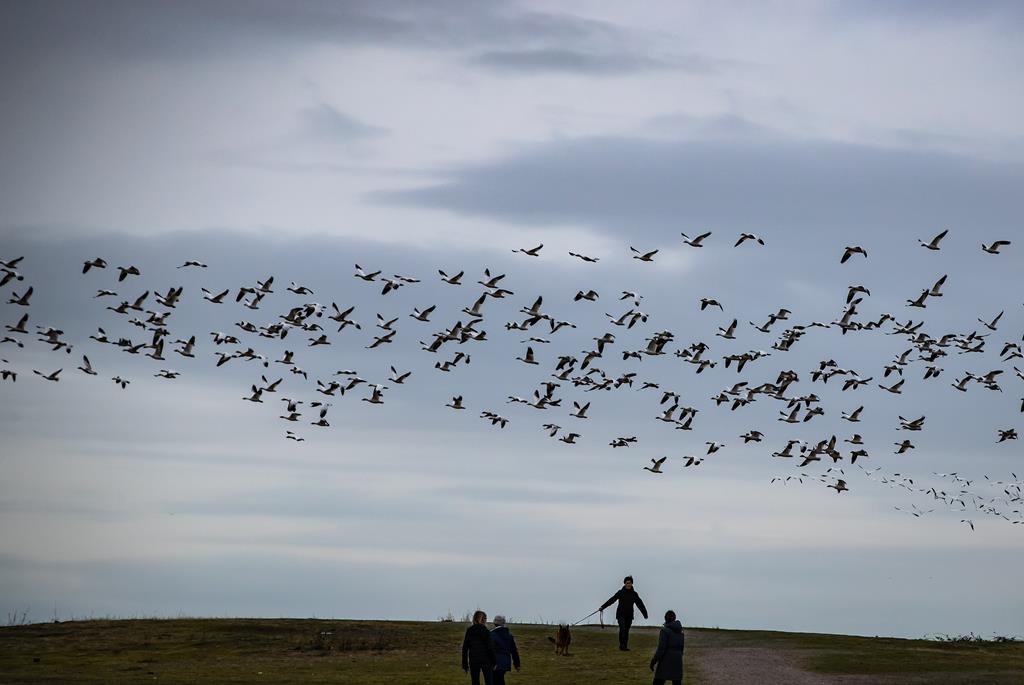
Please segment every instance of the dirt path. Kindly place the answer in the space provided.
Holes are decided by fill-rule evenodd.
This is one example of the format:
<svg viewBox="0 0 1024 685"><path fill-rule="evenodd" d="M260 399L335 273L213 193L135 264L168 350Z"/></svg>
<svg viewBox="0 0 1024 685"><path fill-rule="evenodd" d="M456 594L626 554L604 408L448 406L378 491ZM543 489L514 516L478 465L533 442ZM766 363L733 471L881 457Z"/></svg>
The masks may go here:
<svg viewBox="0 0 1024 685"><path fill-rule="evenodd" d="M771 683L784 683L788 685L832 685L840 682L835 678L807 672L799 667L797 656L793 651L764 647L751 647L719 633L688 630L686 634L687 646L686 660L702 675L702 681L708 685L747 685Z"/></svg>

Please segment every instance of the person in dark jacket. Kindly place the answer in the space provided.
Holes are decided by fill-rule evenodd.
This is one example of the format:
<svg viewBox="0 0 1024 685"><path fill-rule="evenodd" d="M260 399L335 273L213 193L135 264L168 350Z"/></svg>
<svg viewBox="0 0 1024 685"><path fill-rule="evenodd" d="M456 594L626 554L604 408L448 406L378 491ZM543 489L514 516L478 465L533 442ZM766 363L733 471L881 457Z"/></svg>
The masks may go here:
<svg viewBox="0 0 1024 685"><path fill-rule="evenodd" d="M674 611L670 610L665 613L665 622L660 631L657 649L651 659L650 668L654 673L653 685L663 685L667 680L671 680L674 685L681 685L683 676L684 635L681 623L677 619Z"/></svg>
<svg viewBox="0 0 1024 685"><path fill-rule="evenodd" d="M485 612L478 610L473 615L472 624L467 628L461 650L462 669L470 673L472 685L480 685L480 678L482 673L484 685L493 685L493 674L496 661L496 655L490 632L486 626L487 616Z"/></svg>
<svg viewBox="0 0 1024 685"><path fill-rule="evenodd" d="M619 590L600 607L602 611L613 603L618 602L616 610L616 618L619 628L619 650L628 651L629 630L634 618L634 605L639 609L645 619L649 617L644 603L633 588L633 576L626 576L623 580L623 587Z"/></svg>
<svg viewBox="0 0 1024 685"><path fill-rule="evenodd" d="M505 674L514 667L516 671L520 670L520 659L515 639L506 625L505 617L501 615L495 615L493 622L495 627L490 634L496 654L496 663L494 671L493 685L505 685Z"/></svg>

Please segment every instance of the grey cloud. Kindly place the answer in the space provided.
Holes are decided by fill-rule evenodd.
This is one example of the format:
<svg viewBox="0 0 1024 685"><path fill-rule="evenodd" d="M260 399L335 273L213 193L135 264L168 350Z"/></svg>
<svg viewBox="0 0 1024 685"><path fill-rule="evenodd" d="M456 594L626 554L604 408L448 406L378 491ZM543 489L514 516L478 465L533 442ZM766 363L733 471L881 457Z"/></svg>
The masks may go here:
<svg viewBox="0 0 1024 685"><path fill-rule="evenodd" d="M288 45L322 42L339 44L380 45L449 50L454 46L532 44L539 42L578 45L614 45L622 40L622 31L608 23L571 16L523 10L509 5L449 0L427 3L398 0L370 3L305 2L300 4L271 0L252 2L229 0L213 3L190 0L137 3L128 1L94 2L66 2L62 0L45 0L35 3L7 3L0 14L0 49L5 57L24 63L77 52L95 59L192 59L259 46L262 51Z"/></svg>
<svg viewBox="0 0 1024 685"><path fill-rule="evenodd" d="M579 223L611 231L639 232L654 236L676 236L680 227L699 225L799 229L884 230L888 227L928 230L937 225L984 226L993 231L1016 231L1024 204L1018 190L1024 180L1024 166L928 152L914 152L822 141L767 140L756 142L713 140L670 142L631 138L585 138L539 144L519 155L456 168L448 181L434 186L369 194L368 200L381 204L427 207L527 224Z"/></svg>
<svg viewBox="0 0 1024 685"><path fill-rule="evenodd" d="M498 72L529 74L533 73L558 72L592 75L604 75L625 74L651 70L682 68L690 71L707 72L715 70L712 63L695 57L685 61L677 62L628 53L610 54L551 48L542 49L489 51L479 53L470 58L470 63Z"/></svg>
<svg viewBox="0 0 1024 685"><path fill-rule="evenodd" d="M927 2L920 2L916 0L842 0L833 4L832 11L833 15L841 20L864 19L921 23L926 22L962 22L980 20L995 20L1001 22L1009 21L1016 24L1024 20L1024 5L1016 0L978 0L971 2L963 2L956 0L935 0Z"/></svg>

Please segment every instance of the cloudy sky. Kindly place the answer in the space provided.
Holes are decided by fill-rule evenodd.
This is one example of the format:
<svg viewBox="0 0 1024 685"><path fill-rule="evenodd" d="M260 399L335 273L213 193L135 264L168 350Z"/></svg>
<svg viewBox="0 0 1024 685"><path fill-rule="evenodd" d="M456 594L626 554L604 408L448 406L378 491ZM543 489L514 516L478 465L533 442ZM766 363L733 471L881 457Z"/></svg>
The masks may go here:
<svg viewBox="0 0 1024 685"><path fill-rule="evenodd" d="M520 621L574 621L595 609L631 572L653 618L673 607L687 625L918 636L934 633L1024 634L1020 442L997 443L999 429L1022 428L1020 362L1001 349L1022 337L1024 137L1019 2L606 3L602 2L223 2L12 2L0 8L0 257L18 273L0 291L1 323L60 328L70 354L5 328L0 357L18 379L1 383L0 609L45 618L80 616L316 616L431 619L481 608ZM923 380L926 363L911 354L901 395L882 392L883 369L911 345L890 321L874 331L812 328L789 352L771 348L786 327L839 320L855 283L868 289L854 319L866 323L888 313L932 336L990 334L979 354L949 346L939 378ZM616 339L593 364L611 379L635 372L634 385L599 391L561 381L561 406L542 410L506 400L534 395L561 355L581 356L609 331ZM153 336L107 308L150 291L145 307L164 312L153 296L181 285L184 295L169 317L164 362L89 340L97 331L143 343ZM737 382L772 383L784 369L800 374L787 395L818 394L825 414L794 426L776 421L785 404L767 397L734 411L709 399ZM486 267L514 294L482 305L487 340L421 350L480 296ZM860 431L870 457L809 464L770 457L790 440L847 439ZM244 333L237 322L267 326L306 301L323 304L330 346L309 346L316 333L293 328L284 340ZM367 384L330 398L315 391L342 369L386 386L383 406L365 402ZM854 392L810 379L827 359L875 380ZM663 389L698 410L691 432L657 421ZM551 334L546 320L527 332L505 329L542 295L544 313L576 325ZM353 277L355 266L419 278L392 293ZM274 275L273 291L254 310L234 301L236 290ZM699 341L718 364L702 373L672 353ZM622 359L661 330L674 334L664 356ZM394 342L371 350L377 316L399 319ZM326 317L333 301L363 326L338 332ZM233 360L218 369L215 354L251 347L269 362ZM905 305L945 274L944 292L921 309ZM972 380L960 394L953 381L1002 369L995 392ZM736 372L722 357L753 350L772 352ZM649 316L628 331L609 321L632 307ZM241 399L277 377L284 381L258 405ZM545 422L581 435L574 446L547 436ZM299 422L285 423L282 396L301 400ZM898 417L928 416L922 432L900 431ZM793 313L764 333L754 328L783 306ZM472 356L446 374L433 367L458 351ZM313 426L316 400L330 402L328 427ZM706 440L727 446L689 469L684 456L704 457ZM203 301L201 288L232 291L222 306ZM210 331L237 335L241 345L215 346ZM964 508L935 498L927 489L963 495ZM479 418L486 409L510 419L504 430ZM919 247L945 228L950 231L938 252ZM276 362L288 349L308 380ZM437 270L465 273L461 287L441 282ZM195 359L174 353L190 336L196 335ZM390 366L414 372L402 386L389 380ZM699 250L681 240L707 230L713 234ZM869 252L840 265L843 249L855 244ZM979 247L998 239L1014 241L997 256ZM142 273L118 283L116 266L131 264ZM592 402L586 420L569 416L574 402ZM82 274L82 262L100 256L110 265ZM633 259L630 247L658 253L650 264ZM897 457L893 444L908 437L917 448ZM742 445L742 432L763 431L764 442ZM407 314L436 304L429 324ZM864 404L860 425L839 417ZM732 246L748 230L766 241ZM715 337L736 318L736 340ZM56 384L32 373L63 368ZM667 456L661 476L641 468ZM32 286L30 306L8 303ZM516 361L530 345L540 364ZM77 370L87 354L98 376ZM537 258L512 252L544 244ZM572 300L592 287L597 302ZM465 411L444 406L462 394ZM701 297L723 303L701 312ZM315 294L288 293L291 281ZM191 258L209 266L176 268Z"/></svg>

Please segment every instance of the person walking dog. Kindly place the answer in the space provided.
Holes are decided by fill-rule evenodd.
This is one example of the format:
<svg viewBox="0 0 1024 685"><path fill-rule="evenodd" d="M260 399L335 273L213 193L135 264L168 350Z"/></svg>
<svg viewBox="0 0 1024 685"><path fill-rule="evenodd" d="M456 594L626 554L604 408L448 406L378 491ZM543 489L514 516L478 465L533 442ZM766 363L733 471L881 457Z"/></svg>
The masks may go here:
<svg viewBox="0 0 1024 685"><path fill-rule="evenodd" d="M495 627L491 630L490 635L496 655L496 664L494 668L493 685L505 685L505 674L514 668L519 672L521 663L515 639L510 630L506 625L505 617L501 615L495 615L493 622Z"/></svg>
<svg viewBox="0 0 1024 685"><path fill-rule="evenodd" d="M473 613L472 623L466 630L461 650L462 669L466 672L470 673L472 685L481 685L480 677L483 676L483 685L493 685L493 675L496 662L496 655L490 632L486 626L487 616L485 612L478 610Z"/></svg>
<svg viewBox="0 0 1024 685"><path fill-rule="evenodd" d="M634 605L639 609L645 619L649 618L647 611L642 600L634 589L632 576L627 575L623 580L623 587L619 590L600 607L602 611L617 601L616 618L619 628L619 650L628 651L629 630L634 618Z"/></svg>
<svg viewBox="0 0 1024 685"><path fill-rule="evenodd" d="M665 621L659 633L658 646L650 662L650 668L654 673L653 685L663 685L670 679L674 685L681 685L683 676L683 656L685 639L681 623L677 619L674 611L670 610L665 613Z"/></svg>

